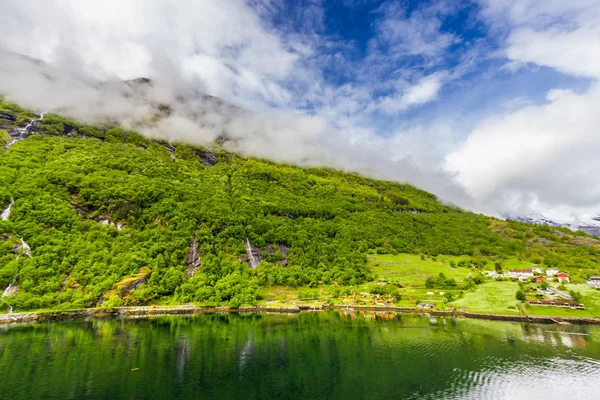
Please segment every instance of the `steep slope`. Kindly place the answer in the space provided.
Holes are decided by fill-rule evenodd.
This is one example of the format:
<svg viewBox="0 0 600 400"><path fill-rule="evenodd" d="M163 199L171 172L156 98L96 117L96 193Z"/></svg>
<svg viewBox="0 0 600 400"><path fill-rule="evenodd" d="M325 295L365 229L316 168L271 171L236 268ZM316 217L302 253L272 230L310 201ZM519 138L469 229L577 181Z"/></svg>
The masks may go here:
<svg viewBox="0 0 600 400"><path fill-rule="evenodd" d="M95 306L107 302L114 304L146 304L157 301L251 304L261 297L261 287L272 285L296 286L330 284L351 285L374 279L367 266L367 254L404 252L457 255L494 259L510 256L596 271L598 266L599 243L593 239L554 228L499 221L442 204L432 195L409 185L373 180L349 173L322 168L302 168L231 154L217 144L209 148L154 141L115 126L90 126L49 114L43 118L6 102L0 105L0 124L4 142L27 126L28 138L13 143L7 151L0 153L0 207L7 219L0 222L0 288L11 287L12 293L0 301L16 309ZM22 242L30 245L31 257L24 257ZM577 259L577 266L567 265Z"/></svg>

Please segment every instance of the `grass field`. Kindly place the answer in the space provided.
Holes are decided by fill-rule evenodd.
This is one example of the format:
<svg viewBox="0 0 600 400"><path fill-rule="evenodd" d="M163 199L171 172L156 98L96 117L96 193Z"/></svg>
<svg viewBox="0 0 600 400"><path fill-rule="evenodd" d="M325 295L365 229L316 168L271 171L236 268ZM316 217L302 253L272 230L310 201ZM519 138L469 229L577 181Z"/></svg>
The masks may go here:
<svg viewBox="0 0 600 400"><path fill-rule="evenodd" d="M525 269L534 268L538 266L538 265L524 261L523 261L516 259L509 259L502 261L503 270L516 269Z"/></svg>
<svg viewBox="0 0 600 400"><path fill-rule="evenodd" d="M422 260L419 255L409 254L401 254L397 255L369 255L369 266L372 272L380 278L384 278L396 282L401 283L405 286L418 287L424 287L427 277L436 276L443 272L448 278L453 278L460 282L472 273L470 268L458 267L454 268L449 266L451 260L457 263L467 257L441 256L436 257L435 260L429 258Z"/></svg>
<svg viewBox="0 0 600 400"><path fill-rule="evenodd" d="M474 292L466 293L464 297L450 304L460 307L467 307L466 311L472 312L489 313L514 314L520 314L518 305L519 303L515 296L519 286L517 282L487 282L478 286Z"/></svg>
<svg viewBox="0 0 600 400"><path fill-rule="evenodd" d="M572 291L580 292L582 296L581 302L585 307L590 314L595 317L600 318L600 290L591 287L586 284L566 284L567 290Z"/></svg>
<svg viewBox="0 0 600 400"><path fill-rule="evenodd" d="M539 306L528 306L524 308L527 315L536 316L545 316L568 317L577 317L590 318L594 316L587 310L579 310L561 307Z"/></svg>
<svg viewBox="0 0 600 400"><path fill-rule="evenodd" d="M558 307L522 306L516 298L516 293L519 288L518 283L507 281L487 281L469 292L458 289L425 289L425 282L428 277L435 277L444 272L447 278L455 278L459 286L465 278L479 273L476 269L461 267L450 267L451 260L457 263L470 257L443 256L421 259L421 256L412 254L400 254L398 255L369 255L369 266L377 278L382 278L394 283L401 283L404 287L399 290L403 298L394 305L402 307L415 307L418 302L436 303L436 309L447 309L451 306L466 307L466 311L471 312L515 315L524 312L529 315L536 316L581 317L600 317L600 291L583 284L568 284L566 289L581 292L585 310L576 310ZM264 292L265 298L260 304L273 306L306 305L320 305L331 299L337 304L375 305L390 302L389 298L368 293L376 282L366 282L358 286L341 288L334 285L322 285L315 289L282 287L266 287ZM531 268L536 265L514 259L502 261L503 270ZM456 297L463 297L449 304L442 293L453 292ZM486 269L493 269L493 262L489 261ZM337 298L342 288L346 294ZM307 293L316 295L308 298Z"/></svg>

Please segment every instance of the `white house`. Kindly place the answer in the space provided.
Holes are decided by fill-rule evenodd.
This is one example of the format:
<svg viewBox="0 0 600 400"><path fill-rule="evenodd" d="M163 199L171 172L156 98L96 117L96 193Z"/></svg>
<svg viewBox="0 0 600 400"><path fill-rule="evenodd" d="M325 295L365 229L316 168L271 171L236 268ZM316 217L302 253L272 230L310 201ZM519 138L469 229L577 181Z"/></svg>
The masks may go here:
<svg viewBox="0 0 600 400"><path fill-rule="evenodd" d="M523 269L519 270L509 270L508 273L509 277L513 278L522 279L522 280L530 278L534 276L532 269Z"/></svg>
<svg viewBox="0 0 600 400"><path fill-rule="evenodd" d="M483 274L491 278L495 279L499 277L501 275L494 271L484 271Z"/></svg>
<svg viewBox="0 0 600 400"><path fill-rule="evenodd" d="M588 279L587 284L590 286L600 289L600 276L592 276Z"/></svg>
<svg viewBox="0 0 600 400"><path fill-rule="evenodd" d="M532 268L532 271L537 274L542 274L543 272L542 268L537 267L533 267L535 268Z"/></svg>
<svg viewBox="0 0 600 400"><path fill-rule="evenodd" d="M550 268L546 269L546 275L550 277L557 275L559 272L559 270L554 268Z"/></svg>

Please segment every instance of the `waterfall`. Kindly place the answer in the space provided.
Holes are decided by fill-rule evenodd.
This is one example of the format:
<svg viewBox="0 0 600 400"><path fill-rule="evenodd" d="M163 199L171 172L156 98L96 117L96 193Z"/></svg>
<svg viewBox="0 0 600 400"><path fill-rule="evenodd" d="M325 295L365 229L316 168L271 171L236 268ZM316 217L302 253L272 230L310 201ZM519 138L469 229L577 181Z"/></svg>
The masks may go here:
<svg viewBox="0 0 600 400"><path fill-rule="evenodd" d="M18 275L18 271L17 271L14 276L12 280L3 292L1 296L0 295L0 300L5 297L8 296L11 289L16 281L17 275ZM9 304L7 304L8 308L8 312L9 314L13 312L13 309L11 305Z"/></svg>
<svg viewBox="0 0 600 400"><path fill-rule="evenodd" d="M30 246L21 238L20 237L22 248L23 249L25 249L25 254L29 257L31 258L32 256L32 252Z"/></svg>
<svg viewBox="0 0 600 400"><path fill-rule="evenodd" d="M22 128L16 128L10 131L10 133L12 140L7 143L4 150L8 151L11 146L15 143L28 137L31 129L36 122L43 120L45 113L41 113L39 118L30 120L26 126Z"/></svg>
<svg viewBox="0 0 600 400"><path fill-rule="evenodd" d="M11 209L14 203L14 199L11 199L11 201L8 207L4 210L2 212L0 216L0 219L4 221L7 221L9 218L9 214L10 216Z"/></svg>
<svg viewBox="0 0 600 400"><path fill-rule="evenodd" d="M9 284L5 290L3 292L1 297L0 295L0 298L6 297L8 293L12 287L16 279L17 275L16 273L13 279Z"/></svg>
<svg viewBox="0 0 600 400"><path fill-rule="evenodd" d="M255 268L258 266L258 263L253 253L251 244L250 243L248 238L246 238L246 249L249 261L250 267L254 269Z"/></svg>

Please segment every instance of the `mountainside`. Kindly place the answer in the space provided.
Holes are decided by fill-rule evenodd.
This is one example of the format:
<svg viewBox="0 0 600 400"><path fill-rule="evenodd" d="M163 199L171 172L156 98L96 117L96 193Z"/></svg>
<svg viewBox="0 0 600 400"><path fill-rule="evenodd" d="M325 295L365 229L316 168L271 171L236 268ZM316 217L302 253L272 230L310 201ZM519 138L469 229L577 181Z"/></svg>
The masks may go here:
<svg viewBox="0 0 600 400"><path fill-rule="evenodd" d="M367 265L368 253L409 253L429 255L465 255L477 260L492 261L512 257L569 270L582 279L599 271L600 241L565 228L533 225L494 219L442 204L434 195L405 184L372 180L355 174L323 168L301 168L232 154L217 142L208 148L153 140L115 126L90 126L55 115L36 115L4 101L0 105L0 146L8 149L0 153L0 209L4 210L0 224L0 286L4 291L1 302L15 309L108 305L194 302L237 305L259 302L267 286L355 285L376 278Z"/></svg>

